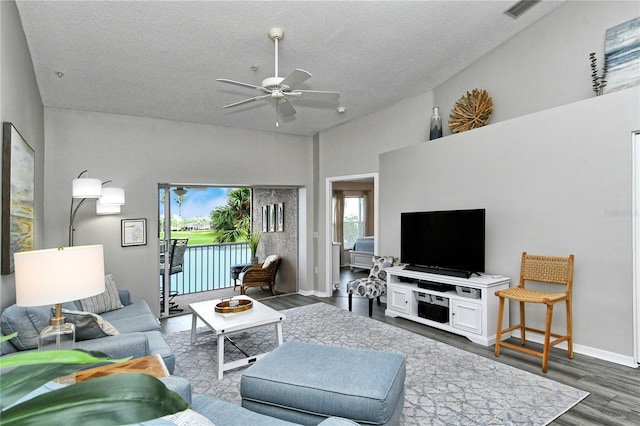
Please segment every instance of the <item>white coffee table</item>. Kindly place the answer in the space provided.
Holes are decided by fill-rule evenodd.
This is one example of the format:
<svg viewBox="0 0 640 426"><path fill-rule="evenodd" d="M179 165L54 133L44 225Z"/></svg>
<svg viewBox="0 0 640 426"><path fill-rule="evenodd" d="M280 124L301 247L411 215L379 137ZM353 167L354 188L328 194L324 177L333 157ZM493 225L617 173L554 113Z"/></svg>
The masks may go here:
<svg viewBox="0 0 640 426"><path fill-rule="evenodd" d="M253 307L248 310L235 313L223 314L215 312L215 306L221 299L188 304L194 313L192 317L191 344L196 344L196 332L198 319L205 323L217 336L218 380L223 378L224 371L248 365L253 363L268 354L268 352L250 356L236 345L227 335L270 325L275 325L277 344L281 345L283 341L282 330L282 321L286 318L284 314L246 296L237 296L233 299L247 299L252 301ZM225 337L247 357L224 364L224 349Z"/></svg>

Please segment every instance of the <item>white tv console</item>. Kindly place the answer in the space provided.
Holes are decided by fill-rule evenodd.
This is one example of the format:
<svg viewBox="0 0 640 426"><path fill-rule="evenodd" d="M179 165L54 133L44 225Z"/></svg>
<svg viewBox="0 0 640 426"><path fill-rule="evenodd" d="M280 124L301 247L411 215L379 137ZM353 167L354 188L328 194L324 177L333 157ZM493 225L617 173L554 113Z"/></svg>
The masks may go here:
<svg viewBox="0 0 640 426"><path fill-rule="evenodd" d="M387 273L387 308L384 314L391 317L400 317L467 337L472 342L486 346L495 344L497 325L498 304L499 300L494 293L498 290L509 288L510 281L508 277L485 275L464 278L405 270L403 266L384 268ZM441 321L426 318L419 315L419 302L429 298L434 295L437 304L445 309L422 304L422 311L433 308L435 312L442 314ZM441 284L445 285L445 291L441 291L418 287L419 284L430 286ZM505 303L504 323L509 324L509 304ZM459 295L456 286L463 295ZM509 337L504 334L503 339Z"/></svg>

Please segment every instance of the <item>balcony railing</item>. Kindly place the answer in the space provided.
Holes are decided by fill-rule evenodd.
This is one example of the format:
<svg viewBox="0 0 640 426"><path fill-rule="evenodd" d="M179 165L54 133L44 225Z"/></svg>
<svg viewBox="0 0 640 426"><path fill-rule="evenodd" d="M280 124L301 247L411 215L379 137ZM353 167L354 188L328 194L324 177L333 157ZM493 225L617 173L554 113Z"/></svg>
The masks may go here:
<svg viewBox="0 0 640 426"><path fill-rule="evenodd" d="M186 294L233 287L234 283L231 277L230 265L250 263L251 253L247 242L242 243L230 243L194 246L187 247L183 262L183 272L175 274L170 276L170 290L179 294Z"/></svg>

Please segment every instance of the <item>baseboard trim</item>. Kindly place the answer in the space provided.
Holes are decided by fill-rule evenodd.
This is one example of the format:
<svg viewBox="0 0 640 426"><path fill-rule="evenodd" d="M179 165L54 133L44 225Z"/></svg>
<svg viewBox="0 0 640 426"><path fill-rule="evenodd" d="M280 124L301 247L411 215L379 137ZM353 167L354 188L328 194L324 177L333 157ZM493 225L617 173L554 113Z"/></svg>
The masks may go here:
<svg viewBox="0 0 640 426"><path fill-rule="evenodd" d="M627 356L612 352L574 343L573 348L574 352L584 355L625 366L632 368L637 368L640 366L634 360L633 356ZM543 344L543 336L533 333L527 333L527 340L536 343ZM554 347L567 351L567 343L563 342ZM518 331L514 331L512 337L520 339L520 334Z"/></svg>
<svg viewBox="0 0 640 426"><path fill-rule="evenodd" d="M299 290L298 293L299 294L303 296L313 296L327 298L327 297L331 297L333 295L326 292L314 291L303 290Z"/></svg>

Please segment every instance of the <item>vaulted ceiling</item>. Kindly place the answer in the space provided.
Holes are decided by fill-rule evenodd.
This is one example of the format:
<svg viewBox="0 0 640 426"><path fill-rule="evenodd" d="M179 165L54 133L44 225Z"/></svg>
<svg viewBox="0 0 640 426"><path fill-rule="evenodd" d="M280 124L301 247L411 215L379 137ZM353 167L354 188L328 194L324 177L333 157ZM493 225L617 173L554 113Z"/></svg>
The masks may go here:
<svg viewBox="0 0 640 426"><path fill-rule="evenodd" d="M18 1L17 5L31 54L44 106L104 112L304 135L309 135L385 108L401 100L433 89L476 60L560 5L562 1L542 1L516 19L503 13L514 1L206 1ZM271 27L283 27L285 34L279 45L279 75L284 77L297 68L310 72L312 77L300 85L299 89L338 91L341 95L337 101L313 101L303 97L291 99L298 113L291 117L280 117L277 129L275 100L268 98L226 109L222 106L261 94L256 89L217 82L217 77L236 80L260 86L263 79L274 76L274 43L266 34Z"/></svg>

